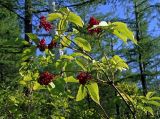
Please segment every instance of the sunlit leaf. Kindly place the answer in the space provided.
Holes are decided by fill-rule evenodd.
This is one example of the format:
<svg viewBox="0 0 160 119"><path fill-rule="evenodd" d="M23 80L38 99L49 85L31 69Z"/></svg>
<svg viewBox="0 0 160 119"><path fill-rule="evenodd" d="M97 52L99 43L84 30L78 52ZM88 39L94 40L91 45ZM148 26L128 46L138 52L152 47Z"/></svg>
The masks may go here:
<svg viewBox="0 0 160 119"><path fill-rule="evenodd" d="M77 52L74 53L70 55L74 56L72 57L80 56L84 57L83 58L91 60L92 59L88 56L84 54Z"/></svg>
<svg viewBox="0 0 160 119"><path fill-rule="evenodd" d="M160 100L160 97L151 97L150 100Z"/></svg>
<svg viewBox="0 0 160 119"><path fill-rule="evenodd" d="M68 76L70 77L66 77L64 78L65 82L78 83L78 79L77 81L73 76Z"/></svg>
<svg viewBox="0 0 160 119"><path fill-rule="evenodd" d="M154 105L159 107L160 105L160 103L156 101L147 101L146 103Z"/></svg>
<svg viewBox="0 0 160 119"><path fill-rule="evenodd" d="M130 39L132 41L136 44L137 44L137 41L135 40L133 32L131 32L125 23L119 22L116 22L112 23L114 26L114 31L113 32L116 36L116 32L117 34L119 31L120 34L118 35L122 34L120 35L124 37L124 39L121 37L123 41L124 40L126 42L126 39L125 38Z"/></svg>
<svg viewBox="0 0 160 119"><path fill-rule="evenodd" d="M48 15L47 20L49 21L53 21L59 18L62 19L63 17L61 13L52 13Z"/></svg>
<svg viewBox="0 0 160 119"><path fill-rule="evenodd" d="M76 14L72 12L69 12L69 15L67 16L67 20L77 25L78 26L83 27L84 24L81 18L81 17Z"/></svg>
<svg viewBox="0 0 160 119"><path fill-rule="evenodd" d="M148 111L146 112L148 112L152 115L154 115L153 110L151 107L148 106L144 108Z"/></svg>
<svg viewBox="0 0 160 119"><path fill-rule="evenodd" d="M61 55L60 58L63 59L73 60L74 58L72 56L66 55Z"/></svg>
<svg viewBox="0 0 160 119"><path fill-rule="evenodd" d="M36 80L33 85L33 90L39 90L45 88L41 85L40 85Z"/></svg>
<svg viewBox="0 0 160 119"><path fill-rule="evenodd" d="M98 86L96 82L91 82L85 86L87 87L90 97L91 95L92 100L99 104L100 104L99 99L99 90Z"/></svg>
<svg viewBox="0 0 160 119"><path fill-rule="evenodd" d="M117 55L115 55L115 57L114 55L112 59L111 59L114 63L117 69L122 70L128 69L129 68L127 64L126 64L124 60Z"/></svg>
<svg viewBox="0 0 160 119"><path fill-rule="evenodd" d="M84 99L87 95L87 90L85 86L81 84L79 87L78 92L76 97L76 101L80 101Z"/></svg>
<svg viewBox="0 0 160 119"><path fill-rule="evenodd" d="M68 38L64 37L63 37L61 41L61 43L64 47L67 46L65 47L70 46L71 42Z"/></svg>
<svg viewBox="0 0 160 119"><path fill-rule="evenodd" d="M87 42L88 41L80 37L76 37L74 40L76 44L84 50L87 51L91 51L91 47L89 43Z"/></svg>
<svg viewBox="0 0 160 119"><path fill-rule="evenodd" d="M39 40L36 34L28 33L26 33L30 40L34 41L35 44L38 44L39 42Z"/></svg>
<svg viewBox="0 0 160 119"><path fill-rule="evenodd" d="M154 95L154 92L149 92L146 94L146 98L149 99Z"/></svg>

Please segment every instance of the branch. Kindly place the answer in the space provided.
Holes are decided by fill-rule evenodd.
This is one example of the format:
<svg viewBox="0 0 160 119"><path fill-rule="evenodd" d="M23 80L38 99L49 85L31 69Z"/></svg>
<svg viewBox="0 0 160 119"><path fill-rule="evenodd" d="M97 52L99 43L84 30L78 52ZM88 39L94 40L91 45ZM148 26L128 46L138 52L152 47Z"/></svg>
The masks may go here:
<svg viewBox="0 0 160 119"><path fill-rule="evenodd" d="M156 5L151 5L147 7L140 11L139 10L139 14L144 11L150 8L160 8L160 4L154 4Z"/></svg>
<svg viewBox="0 0 160 119"><path fill-rule="evenodd" d="M96 0L87 0L87 1L75 3L76 4L68 5L69 6L62 5L62 7L79 7L84 5L90 3L94 2ZM38 10L36 12L36 10L32 12L35 13L47 12L51 11L50 10L46 8L46 9L42 10ZM57 4L58 4L58 3L57 2Z"/></svg>
<svg viewBox="0 0 160 119"><path fill-rule="evenodd" d="M95 1L96 0L88 0L86 1L77 3L70 5L64 7L78 7L84 5L88 3L91 3Z"/></svg>
<svg viewBox="0 0 160 119"><path fill-rule="evenodd" d="M14 10L9 8L9 7L4 4L0 3L1 6L12 12L18 16L20 18L24 20L25 18L20 15L14 11Z"/></svg>

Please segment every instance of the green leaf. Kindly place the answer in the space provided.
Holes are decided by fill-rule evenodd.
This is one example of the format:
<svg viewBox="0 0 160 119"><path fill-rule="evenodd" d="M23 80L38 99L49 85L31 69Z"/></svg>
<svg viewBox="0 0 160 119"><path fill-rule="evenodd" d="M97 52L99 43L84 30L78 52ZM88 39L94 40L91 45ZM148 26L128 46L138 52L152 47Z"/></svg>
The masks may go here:
<svg viewBox="0 0 160 119"><path fill-rule="evenodd" d="M36 81L34 81L33 88L33 90L39 90L45 88L41 85Z"/></svg>
<svg viewBox="0 0 160 119"><path fill-rule="evenodd" d="M53 93L63 93L65 90L65 82L63 78L57 78L53 81L53 85L52 82L50 86L52 86ZM54 85L55 85L55 86L54 87Z"/></svg>
<svg viewBox="0 0 160 119"><path fill-rule="evenodd" d="M55 88L55 86L53 82L51 82L48 84L52 87L50 88Z"/></svg>
<svg viewBox="0 0 160 119"><path fill-rule="evenodd" d="M91 47L89 43L84 39L80 37L77 37L74 39L76 44L84 50L87 51L91 51Z"/></svg>
<svg viewBox="0 0 160 119"><path fill-rule="evenodd" d="M160 105L160 103L156 101L147 101L146 103L154 105L159 107Z"/></svg>
<svg viewBox="0 0 160 119"><path fill-rule="evenodd" d="M63 38L61 41L61 44L64 46L70 46L71 42L68 38L64 37Z"/></svg>
<svg viewBox="0 0 160 119"><path fill-rule="evenodd" d="M153 110L152 108L147 106L146 108L145 106L146 111L147 111L152 115L154 115Z"/></svg>
<svg viewBox="0 0 160 119"><path fill-rule="evenodd" d="M39 40L36 34L28 33L26 33L30 40L31 38L32 42L33 40L35 44L38 44L39 42Z"/></svg>
<svg viewBox="0 0 160 119"><path fill-rule="evenodd" d="M80 82L73 77L74 76L68 76L70 77L66 77L64 78L65 82L68 82L76 83Z"/></svg>
<svg viewBox="0 0 160 119"><path fill-rule="evenodd" d="M26 81L22 80L21 81L20 79L19 84L23 85L27 85Z"/></svg>
<svg viewBox="0 0 160 119"><path fill-rule="evenodd" d="M71 11L69 9L65 7L61 7L58 11L63 14L66 15Z"/></svg>
<svg viewBox="0 0 160 119"><path fill-rule="evenodd" d="M9 99L15 103L16 103L16 104L20 102L17 100L15 96L9 96Z"/></svg>
<svg viewBox="0 0 160 119"><path fill-rule="evenodd" d="M127 37L124 35L120 33L122 32L115 30L113 32L114 36L115 35L126 43L127 41Z"/></svg>
<svg viewBox="0 0 160 119"><path fill-rule="evenodd" d="M86 66L86 65L82 60L78 59L75 60L78 65L85 71L87 71Z"/></svg>
<svg viewBox="0 0 160 119"><path fill-rule="evenodd" d="M146 94L146 98L149 99L154 95L154 92L149 92Z"/></svg>
<svg viewBox="0 0 160 119"><path fill-rule="evenodd" d="M66 19L61 19L58 23L58 33L59 35L64 33L67 28L67 24L68 24L66 21Z"/></svg>
<svg viewBox="0 0 160 119"><path fill-rule="evenodd" d="M160 100L160 97L151 97L150 100Z"/></svg>
<svg viewBox="0 0 160 119"><path fill-rule="evenodd" d="M72 57L80 56L86 59L87 59L91 60L92 59L88 56L78 52L76 52L70 55L74 56Z"/></svg>
<svg viewBox="0 0 160 119"><path fill-rule="evenodd" d="M75 59L71 56L67 55L62 55L61 54L60 59L65 59L72 60Z"/></svg>
<svg viewBox="0 0 160 119"><path fill-rule="evenodd" d="M114 57L110 60L113 62L117 69L121 70L121 71L125 69L128 69L129 68L127 64L126 64L124 60L117 55L113 56Z"/></svg>
<svg viewBox="0 0 160 119"><path fill-rule="evenodd" d="M59 18L62 19L63 17L61 13L52 13L48 15L47 20L49 21L53 21Z"/></svg>
<svg viewBox="0 0 160 119"><path fill-rule="evenodd" d="M100 104L99 99L99 90L98 86L96 82L90 82L90 83L86 85L90 96L91 96L92 100L99 104Z"/></svg>
<svg viewBox="0 0 160 119"><path fill-rule="evenodd" d="M137 44L137 42L134 38L134 36L133 32L130 31L125 23L119 22L115 22L111 24L114 25L114 29L113 34L117 35L120 39L121 38L125 43L127 41L126 38L131 40L132 41L136 44Z"/></svg>
<svg viewBox="0 0 160 119"><path fill-rule="evenodd" d="M80 101L84 99L87 95L87 90L85 86L81 84L79 87L79 89L76 97L76 101Z"/></svg>
<svg viewBox="0 0 160 119"><path fill-rule="evenodd" d="M80 16L79 16L72 12L69 12L69 15L67 16L67 20L77 25L78 26L83 27L84 24Z"/></svg>
<svg viewBox="0 0 160 119"><path fill-rule="evenodd" d="M27 81L31 81L32 79L32 78L31 74L27 74L29 75L25 75L23 79L23 80L27 82Z"/></svg>
<svg viewBox="0 0 160 119"><path fill-rule="evenodd" d="M103 21L98 24L100 25L94 25L93 28L90 29L99 28L100 28L105 30L115 35L119 38L125 42L127 42L127 39L129 39L136 44L137 44L137 41L134 37L134 36L133 32L129 29L125 23L119 22L108 23L104 21Z"/></svg>

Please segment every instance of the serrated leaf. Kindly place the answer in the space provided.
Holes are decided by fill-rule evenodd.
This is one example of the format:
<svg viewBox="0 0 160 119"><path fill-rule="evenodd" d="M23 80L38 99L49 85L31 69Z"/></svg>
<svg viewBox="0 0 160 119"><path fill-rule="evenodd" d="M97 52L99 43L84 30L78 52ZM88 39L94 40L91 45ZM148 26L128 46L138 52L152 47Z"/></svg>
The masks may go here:
<svg viewBox="0 0 160 119"><path fill-rule="evenodd" d="M39 42L39 40L36 34L28 33L26 33L29 38L30 39L36 44L40 43Z"/></svg>
<svg viewBox="0 0 160 119"><path fill-rule="evenodd" d="M48 15L47 20L49 21L53 21L59 18L62 19L63 17L61 13L52 13Z"/></svg>
<svg viewBox="0 0 160 119"><path fill-rule="evenodd" d="M80 37L76 37L74 40L76 44L84 50L87 51L91 51L91 47L89 43L84 39Z"/></svg>
<svg viewBox="0 0 160 119"><path fill-rule="evenodd" d="M98 84L95 82L91 82L85 86L87 87L90 97L91 95L92 100L97 103L100 104L99 99L99 91Z"/></svg>
<svg viewBox="0 0 160 119"><path fill-rule="evenodd" d="M76 96L76 101L80 101L84 99L87 95L87 90L85 86L81 84L79 87L78 92Z"/></svg>
<svg viewBox="0 0 160 119"><path fill-rule="evenodd" d="M68 76L70 77L66 77L64 78L65 82L77 83L80 82L73 77L74 76Z"/></svg>
<svg viewBox="0 0 160 119"><path fill-rule="evenodd" d="M67 20L77 25L78 26L83 27L84 24L81 18L81 17L76 14L72 12L69 12L69 15L67 16Z"/></svg>

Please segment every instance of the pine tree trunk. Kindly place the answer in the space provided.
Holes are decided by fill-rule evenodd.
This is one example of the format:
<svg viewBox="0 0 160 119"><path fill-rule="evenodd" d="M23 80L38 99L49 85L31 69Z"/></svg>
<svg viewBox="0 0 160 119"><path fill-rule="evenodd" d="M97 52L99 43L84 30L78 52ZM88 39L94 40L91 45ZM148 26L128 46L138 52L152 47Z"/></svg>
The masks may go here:
<svg viewBox="0 0 160 119"><path fill-rule="evenodd" d="M25 27L24 25L25 29L24 28L25 36L25 40L29 42L29 37L25 34L28 33L32 33L32 10L31 12L32 5L32 1L30 0L25 0L25 18L24 23Z"/></svg>
<svg viewBox="0 0 160 119"><path fill-rule="evenodd" d="M140 48L138 48L138 52L139 50L138 54L139 56L138 57L138 61L140 73L140 78L143 90L143 95L145 96L147 92L147 87L146 78L144 72L143 62L142 59L142 55L140 51ZM136 38L138 42L141 40L140 35L140 29L138 17L139 17L138 8L137 10L136 2L135 5L135 12L136 26Z"/></svg>

